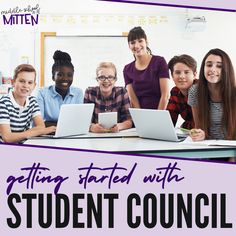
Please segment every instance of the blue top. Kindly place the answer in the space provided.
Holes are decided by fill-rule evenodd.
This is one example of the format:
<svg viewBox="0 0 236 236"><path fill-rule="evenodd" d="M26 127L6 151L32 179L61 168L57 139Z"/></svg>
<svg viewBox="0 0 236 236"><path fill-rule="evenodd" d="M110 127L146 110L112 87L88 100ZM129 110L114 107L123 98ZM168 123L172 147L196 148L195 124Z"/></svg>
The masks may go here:
<svg viewBox="0 0 236 236"><path fill-rule="evenodd" d="M57 122L61 105L64 104L79 104L83 103L83 94L82 89L74 87L71 86L66 96L63 101L62 97L55 89L55 85L51 85L51 86L44 88L40 89L38 93L37 99L43 119L46 121L50 121Z"/></svg>

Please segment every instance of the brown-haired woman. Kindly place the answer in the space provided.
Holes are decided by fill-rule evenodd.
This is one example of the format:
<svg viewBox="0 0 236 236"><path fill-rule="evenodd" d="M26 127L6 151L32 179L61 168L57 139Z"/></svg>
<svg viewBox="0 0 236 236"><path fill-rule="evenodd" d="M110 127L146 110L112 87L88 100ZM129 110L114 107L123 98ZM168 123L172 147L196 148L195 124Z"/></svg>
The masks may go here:
<svg viewBox="0 0 236 236"><path fill-rule="evenodd" d="M123 71L125 80L126 88L127 89L132 107L138 108L159 109L166 109L169 97L169 75L167 63L163 57L159 56L152 55L150 48L148 46L147 37L145 31L140 27L135 27L129 31L128 38L128 44L130 49L134 56L135 60L124 67L124 71Z"/></svg>

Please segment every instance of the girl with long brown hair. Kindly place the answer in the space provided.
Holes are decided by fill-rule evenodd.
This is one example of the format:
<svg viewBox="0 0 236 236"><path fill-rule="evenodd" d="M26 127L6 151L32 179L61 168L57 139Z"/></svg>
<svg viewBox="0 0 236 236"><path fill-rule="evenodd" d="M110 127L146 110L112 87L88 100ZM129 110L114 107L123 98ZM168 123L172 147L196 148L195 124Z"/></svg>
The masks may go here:
<svg viewBox="0 0 236 236"><path fill-rule="evenodd" d="M232 63L228 55L223 50L215 48L217 49L211 49L205 56L202 62L199 75L199 83L191 88L189 94L188 103L192 108L195 125L195 129L192 130L191 135L193 141L198 141L206 139L226 139L231 140L236 139L236 101L235 76Z"/></svg>

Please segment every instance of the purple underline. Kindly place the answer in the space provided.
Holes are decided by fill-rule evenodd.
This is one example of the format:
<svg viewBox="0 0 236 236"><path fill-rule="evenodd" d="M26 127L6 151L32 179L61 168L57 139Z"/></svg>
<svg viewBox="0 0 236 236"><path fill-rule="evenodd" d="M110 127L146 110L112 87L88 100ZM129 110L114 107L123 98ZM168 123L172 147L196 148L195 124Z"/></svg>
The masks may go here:
<svg viewBox="0 0 236 236"><path fill-rule="evenodd" d="M145 2L136 1L122 0L96 0L99 1L113 2L128 3L140 4L147 5L154 5L168 7L185 8L195 9L208 10L221 11L232 12L236 12L236 10L230 9L219 8L207 7L194 6L186 5L167 4L161 3Z"/></svg>

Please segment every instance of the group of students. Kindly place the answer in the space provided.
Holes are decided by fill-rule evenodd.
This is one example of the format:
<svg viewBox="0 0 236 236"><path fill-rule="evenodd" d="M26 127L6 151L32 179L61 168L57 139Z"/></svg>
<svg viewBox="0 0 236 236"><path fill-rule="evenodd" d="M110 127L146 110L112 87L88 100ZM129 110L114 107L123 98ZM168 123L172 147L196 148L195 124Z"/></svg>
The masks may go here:
<svg viewBox="0 0 236 236"><path fill-rule="evenodd" d="M91 123L90 131L99 133L106 132L117 132L121 130L131 128L133 124L129 111L129 107L148 109L165 109L169 110L174 126L180 114L184 121L181 127L191 130L190 135L194 141L209 139L236 139L236 95L234 69L231 61L228 55L220 49L212 49L204 56L200 69L199 77L197 74L197 63L191 56L187 55L174 56L167 64L163 56L152 55L145 32L141 27L135 27L128 33L128 45L134 57L134 61L125 66L123 72L126 88L114 86L117 80L117 73L115 65L110 62L101 62L96 69L96 78L98 86L87 88L84 95L81 89L72 86L74 70L70 55L66 52L56 51L53 56L54 62L52 69L52 80L56 83L48 87L40 89L36 98L30 95L36 85L36 70L30 65L22 64L15 69L12 83L13 91L0 99L0 129L1 137L4 142L20 142L30 137L51 133L55 131L60 108L62 104L77 103L94 103L95 106ZM98 113L117 111L118 119L117 125L108 130L98 123ZM176 86L169 92L169 69Z"/></svg>

